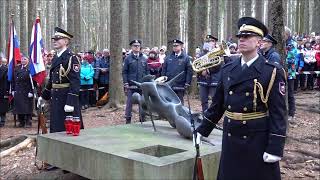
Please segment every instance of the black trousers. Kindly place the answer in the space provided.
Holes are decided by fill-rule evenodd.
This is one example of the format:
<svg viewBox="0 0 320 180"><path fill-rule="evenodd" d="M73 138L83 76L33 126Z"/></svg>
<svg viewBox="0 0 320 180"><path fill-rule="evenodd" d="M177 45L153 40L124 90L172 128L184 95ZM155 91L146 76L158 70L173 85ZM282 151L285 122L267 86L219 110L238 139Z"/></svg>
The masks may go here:
<svg viewBox="0 0 320 180"><path fill-rule="evenodd" d="M296 80L292 79L289 79L288 82L288 106L289 110L288 115L290 116L294 116L295 114L295 104L294 89L294 81Z"/></svg>
<svg viewBox="0 0 320 180"><path fill-rule="evenodd" d="M89 95L90 93L88 89L89 89L93 86L91 85L81 85L82 92L81 90L80 93L80 102L81 106L83 106L88 105L89 107Z"/></svg>

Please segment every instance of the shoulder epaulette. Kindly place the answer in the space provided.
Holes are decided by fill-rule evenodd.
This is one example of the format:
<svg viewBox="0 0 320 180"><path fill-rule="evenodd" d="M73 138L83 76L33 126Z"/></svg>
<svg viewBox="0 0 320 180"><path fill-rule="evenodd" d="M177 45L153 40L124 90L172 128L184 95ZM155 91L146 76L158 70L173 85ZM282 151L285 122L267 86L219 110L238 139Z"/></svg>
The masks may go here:
<svg viewBox="0 0 320 180"><path fill-rule="evenodd" d="M283 68L282 65L279 64L271 61L266 60L265 62L268 66L269 65L273 67L276 67L278 69Z"/></svg>

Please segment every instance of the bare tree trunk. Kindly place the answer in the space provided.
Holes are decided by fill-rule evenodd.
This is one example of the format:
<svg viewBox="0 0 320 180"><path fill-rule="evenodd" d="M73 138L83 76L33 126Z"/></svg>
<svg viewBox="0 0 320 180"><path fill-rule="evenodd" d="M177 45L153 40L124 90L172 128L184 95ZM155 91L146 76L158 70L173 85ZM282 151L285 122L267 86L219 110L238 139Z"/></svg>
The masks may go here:
<svg viewBox="0 0 320 180"><path fill-rule="evenodd" d="M304 8L305 14L303 23L304 29L303 31L307 34L309 34L310 29L309 24L310 18L309 13L310 15L309 1L305 1L304 4L305 2L305 6Z"/></svg>
<svg viewBox="0 0 320 180"><path fill-rule="evenodd" d="M211 34L212 35L216 37L218 37L218 36L220 29L220 18L218 8L219 10L219 0L211 0L210 13L210 21L208 21L212 24L210 24Z"/></svg>
<svg viewBox="0 0 320 180"><path fill-rule="evenodd" d="M301 16L299 16L300 12L300 6L301 0L297 0L295 8L296 8L296 12L295 16L296 14L295 19L295 32L299 33L299 29L300 21L299 17Z"/></svg>
<svg viewBox="0 0 320 180"><path fill-rule="evenodd" d="M122 47L125 48L127 47L130 39L130 35L129 30L130 30L129 26L131 18L129 16L129 1L131 0L124 0L123 5L122 3L123 7L124 13L122 17L123 34L122 41ZM109 19L109 27L108 25L109 35L110 33L110 18ZM108 13L110 12L110 4L109 6ZM107 36L110 37L110 36L111 35ZM110 15L108 16L110 17ZM110 42L110 39L109 40Z"/></svg>
<svg viewBox="0 0 320 180"><path fill-rule="evenodd" d="M196 38L194 42L193 42L195 45L196 46L202 47L203 42L205 37L207 33L207 29L208 11L208 1L206 0L196 0L196 8L195 27L195 34Z"/></svg>
<svg viewBox="0 0 320 180"><path fill-rule="evenodd" d="M320 33L320 1L318 0L314 0L313 10L312 23L312 32Z"/></svg>
<svg viewBox="0 0 320 180"><path fill-rule="evenodd" d="M170 41L176 38L180 38L180 0L168 0L167 3L167 16L170 18L167 18L167 40ZM172 44L170 43L169 42L167 46L169 51L172 49Z"/></svg>
<svg viewBox="0 0 320 180"><path fill-rule="evenodd" d="M129 0L129 40L134 40L132 39L138 38L138 11L137 9L138 5L138 1L136 0Z"/></svg>
<svg viewBox="0 0 320 180"><path fill-rule="evenodd" d="M232 26L231 33L232 33L231 36L234 36L238 31L237 22L239 18L239 10L240 4L238 0L234 1L232 1L232 24L231 28Z"/></svg>
<svg viewBox="0 0 320 180"><path fill-rule="evenodd" d="M268 16L272 23L271 22L269 28L272 32L272 36L278 41L278 45L277 43L276 48L279 53L281 57L281 64L284 65L285 55L285 48L284 50L285 44L284 38L282 35L284 31L284 26L283 15L284 17L283 10L283 1L275 0L269 0L269 10L270 14Z"/></svg>
<svg viewBox="0 0 320 180"><path fill-rule="evenodd" d="M245 9L244 16L248 16L251 17L252 15L252 0L242 0L244 1Z"/></svg>
<svg viewBox="0 0 320 180"><path fill-rule="evenodd" d="M264 13L263 8L264 4L264 0L255 0L255 6L256 4L255 13L255 18L262 22L263 22L263 15Z"/></svg>
<svg viewBox="0 0 320 180"><path fill-rule="evenodd" d="M124 101L124 92L122 82L122 78L118 78L123 76L121 75L122 65L122 50L121 52L122 46L122 38L121 40L122 34L122 19L121 17L123 12L122 5L123 1L115 0L111 0L110 3L110 14L110 18L112 21L110 23L110 41L112 42L110 48L111 55L110 68L110 83L109 90L110 96L109 103L109 107L113 107L118 108L120 107L120 103L122 104Z"/></svg>
<svg viewBox="0 0 320 180"><path fill-rule="evenodd" d="M37 7L36 5L36 1L32 0L28 0L28 7L27 11L28 15L27 17L28 23L27 30L28 28L28 36L26 37L30 37L30 38L27 39L27 44L31 44L30 43L31 38L31 30L36 17L36 11Z"/></svg>
<svg viewBox="0 0 320 180"><path fill-rule="evenodd" d="M195 42L194 44L196 38L195 37L195 4L195 0L189 0L188 3L188 54L193 57L195 57L195 51L196 47Z"/></svg>
<svg viewBox="0 0 320 180"><path fill-rule="evenodd" d="M226 33L227 35L226 36L228 39L231 35L232 37L232 26L233 28L232 21L232 0L226 0L227 2L226 12L225 16L227 16L226 27L227 28L226 31L227 29Z"/></svg>
<svg viewBox="0 0 320 180"><path fill-rule="evenodd" d="M58 22L57 26L60 27L62 26L62 19L63 7L62 2L63 4L63 0L57 0L57 22Z"/></svg>
<svg viewBox="0 0 320 180"><path fill-rule="evenodd" d="M301 34L305 33L304 25L305 17L304 18L305 14L305 9L304 11L305 7L305 3L308 1L303 0L301 1L300 2L299 7L300 11L299 16L299 28L298 32Z"/></svg>
<svg viewBox="0 0 320 180"><path fill-rule="evenodd" d="M26 8L26 2L25 0L21 0L19 5L20 5L20 37L20 44L21 52L25 53L23 54L28 54L28 35L28 31L26 19L26 11L25 6Z"/></svg>

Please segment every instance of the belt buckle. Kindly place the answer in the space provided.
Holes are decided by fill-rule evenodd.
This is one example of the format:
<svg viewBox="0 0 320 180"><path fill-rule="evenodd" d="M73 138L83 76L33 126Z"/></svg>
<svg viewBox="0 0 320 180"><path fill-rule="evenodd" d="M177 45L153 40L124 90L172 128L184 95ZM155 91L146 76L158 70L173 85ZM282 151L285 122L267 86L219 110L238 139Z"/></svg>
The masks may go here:
<svg viewBox="0 0 320 180"><path fill-rule="evenodd" d="M234 119L238 120L242 120L243 118L242 113L238 113L234 112L233 115L234 115Z"/></svg>

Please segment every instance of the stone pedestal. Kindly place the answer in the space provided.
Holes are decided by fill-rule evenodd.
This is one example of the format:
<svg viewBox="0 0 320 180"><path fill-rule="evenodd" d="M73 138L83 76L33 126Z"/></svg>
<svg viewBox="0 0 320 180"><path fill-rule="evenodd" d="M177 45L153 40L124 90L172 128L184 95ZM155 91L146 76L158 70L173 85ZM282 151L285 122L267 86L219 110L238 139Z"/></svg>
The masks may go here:
<svg viewBox="0 0 320 180"><path fill-rule="evenodd" d="M64 132L42 135L38 137L38 158L60 168L90 179L134 179L138 180L147 179L192 179L194 159L196 152L191 140L186 139L182 137L165 121L155 121L157 132L154 132L151 123L112 126L82 130L80 136L75 137L66 135ZM216 146L207 143L203 143L200 148L201 157L202 157L205 179L215 179L217 173L221 148L221 131L215 130L209 138Z"/></svg>

